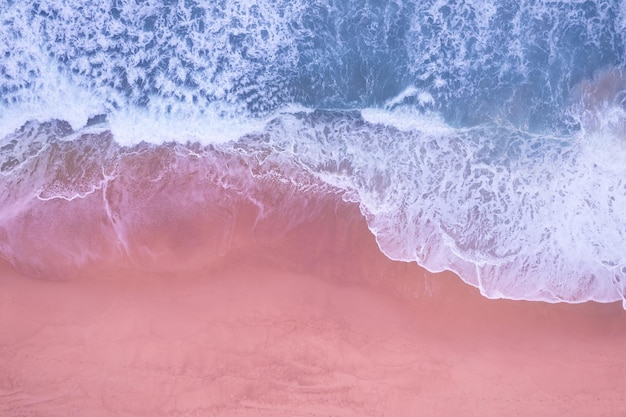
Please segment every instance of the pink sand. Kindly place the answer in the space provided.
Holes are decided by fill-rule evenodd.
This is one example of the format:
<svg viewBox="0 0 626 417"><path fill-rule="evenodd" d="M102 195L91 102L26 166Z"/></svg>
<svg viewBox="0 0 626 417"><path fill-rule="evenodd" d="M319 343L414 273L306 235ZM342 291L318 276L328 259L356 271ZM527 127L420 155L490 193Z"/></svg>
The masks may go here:
<svg viewBox="0 0 626 417"><path fill-rule="evenodd" d="M433 276L416 266L390 261L379 253L373 238L352 206L324 214L271 245L251 245L222 257L209 268L191 272L158 276L130 270L87 280L48 282L23 278L5 265L0 274L0 417L131 416L483 416L626 416L626 314L618 304L553 305L540 303L487 300L450 273ZM327 244L339 235L341 241L334 247Z"/></svg>

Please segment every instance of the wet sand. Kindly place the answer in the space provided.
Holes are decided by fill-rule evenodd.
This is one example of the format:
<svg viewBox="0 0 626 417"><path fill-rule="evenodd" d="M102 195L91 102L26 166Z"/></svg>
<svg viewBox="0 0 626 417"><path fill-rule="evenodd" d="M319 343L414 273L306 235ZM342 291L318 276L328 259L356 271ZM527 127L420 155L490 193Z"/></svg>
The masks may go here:
<svg viewBox="0 0 626 417"><path fill-rule="evenodd" d="M8 417L131 416L497 416L626 416L626 314L619 304L556 305L486 299L451 273L433 275L412 264L390 261L381 254L355 206L343 205L300 225L283 238L265 244L243 243L208 266L186 272L154 274L131 269L104 273L99 277L52 282L23 278L4 264L0 277L0 415Z"/></svg>

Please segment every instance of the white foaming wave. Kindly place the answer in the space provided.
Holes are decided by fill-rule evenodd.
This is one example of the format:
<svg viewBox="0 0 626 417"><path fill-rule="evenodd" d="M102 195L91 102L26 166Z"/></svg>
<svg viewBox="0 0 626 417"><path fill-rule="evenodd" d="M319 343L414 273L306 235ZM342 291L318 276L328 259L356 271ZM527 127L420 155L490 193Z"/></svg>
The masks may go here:
<svg viewBox="0 0 626 417"><path fill-rule="evenodd" d="M146 108L135 108L131 110L111 112L107 118L107 126L112 133L115 141L123 146L130 146L143 142L154 144L161 144L169 142L176 142L184 144L190 142L196 142L205 145L231 142L249 134L262 132L269 121L283 114L299 113L303 114L312 113L312 109L296 104L290 104L283 106L271 114L260 117L256 117L243 113L239 113L234 109L220 103L203 109L192 106L182 106L172 109L168 102L162 102L160 107L157 103Z"/></svg>
<svg viewBox="0 0 626 417"><path fill-rule="evenodd" d="M263 120L243 117L233 117L224 111L225 115L220 115L220 111L211 109L202 110L191 106L165 111L163 106L151 105L148 109L134 108L129 111L110 113L107 118L108 125L116 142L124 146L131 146L141 142L160 144L167 142L200 142L204 144L215 143L222 143L237 139L247 133L257 130L263 126Z"/></svg>
<svg viewBox="0 0 626 417"><path fill-rule="evenodd" d="M85 125L90 117L104 112L106 108L106 102L97 95L85 88L78 86L72 82L71 78L58 72L52 63L48 63L45 76L38 80L37 84L27 90L22 91L19 101L15 103L0 105L0 139L14 132L30 120L46 121L51 120L63 120L68 122L75 130Z"/></svg>
<svg viewBox="0 0 626 417"><path fill-rule="evenodd" d="M407 98L413 97L419 94L421 92L417 88L413 86L409 86L404 90L396 96L390 99L385 102L385 107L390 109L394 107L399 104L403 103Z"/></svg>
<svg viewBox="0 0 626 417"><path fill-rule="evenodd" d="M53 120L66 120L77 133L69 135L66 140L104 129L112 131L115 141L124 146L131 146L141 142L160 144L168 142L198 142L206 145L233 141L247 134L261 131L268 121L283 113L308 113L313 109L293 103L284 104L271 114L258 117L240 111L237 105L231 105L222 102L207 104L204 108L191 103L172 103L166 99L155 97L148 106L142 107L126 103L118 109L111 108L110 99L104 99L100 97L115 97L115 92L107 88L102 88L97 92L76 84L73 79L52 69L31 91L23 91L20 102L10 105L0 105L0 138L4 138L15 132L27 122L32 120L42 122ZM106 115L105 125L87 127L88 119L99 115ZM117 102L123 102L123 98L119 96Z"/></svg>
<svg viewBox="0 0 626 417"><path fill-rule="evenodd" d="M402 131L413 131L449 133L453 131L451 127L445 123L440 114L433 112L423 112L411 106L396 106L393 110L377 108L370 108L362 109L361 112L363 119L372 124L376 124L392 126ZM419 94L416 90L414 94Z"/></svg>
<svg viewBox="0 0 626 417"><path fill-rule="evenodd" d="M306 113L314 110L291 102L282 106L271 114L258 117L240 111L236 105L229 105L222 102L209 104L203 107L188 103L177 103L173 105L166 99L154 98L148 106L140 107L127 103L119 109L112 109L109 100L102 100L103 91L96 93L75 84L71 78L56 72L40 82L38 90L21 95L22 101L16 104L0 106L0 138L4 138L15 132L27 122L32 120L42 122L53 120L66 120L77 133L64 138L68 140L104 129L111 131L116 142L124 146L130 146L143 142L154 144L162 144L168 142L198 142L205 145L229 142L251 133L261 131L268 121L282 113ZM106 115L106 123L98 126L87 126L89 119L99 115Z"/></svg>
<svg viewBox="0 0 626 417"><path fill-rule="evenodd" d="M167 99L156 97L145 107L136 106L128 102L112 89L105 87L94 89L79 85L73 77L61 73L50 61L36 85L21 92L19 101L10 105L0 105L0 138L8 137L30 120L42 122L53 120L66 120L77 133L65 139L70 139L92 131L106 129L111 131L119 145L130 146L142 142L157 144L169 142L199 142L206 145L231 141L253 132L262 130L266 123L277 115L287 112L310 112L313 110L291 102L280 107L272 114L259 117L240 111L239 106L222 102L210 103L203 107L191 103L171 102ZM106 115L106 122L104 126L86 126L90 118L102 114ZM111 102L125 103L117 109L112 107Z"/></svg>
<svg viewBox="0 0 626 417"><path fill-rule="evenodd" d="M317 119L313 116L284 115L268 128L273 148L288 152L308 170L325 182L345 190L351 201L358 201L383 252L393 259L417 262L431 271L453 270L488 297L576 303L591 300L606 302L623 299L626 276L626 180L623 172L598 164L597 158L575 138L535 135L493 126L483 126L472 129L430 129L419 124L414 130L398 129L381 118L371 125L357 118Z"/></svg>

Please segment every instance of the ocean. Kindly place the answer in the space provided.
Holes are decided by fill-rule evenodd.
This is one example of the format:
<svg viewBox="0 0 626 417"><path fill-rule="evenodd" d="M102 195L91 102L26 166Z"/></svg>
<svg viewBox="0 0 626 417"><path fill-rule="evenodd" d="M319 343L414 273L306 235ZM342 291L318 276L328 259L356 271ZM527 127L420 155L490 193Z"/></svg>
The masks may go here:
<svg viewBox="0 0 626 417"><path fill-rule="evenodd" d="M93 0L0 1L0 257L26 275L46 280L88 275L121 265L162 273L205 267L234 250L244 250L250 239L267 245L322 213L330 203L356 205L386 258L416 263L432 272L452 271L489 298L576 303L591 300L606 302L624 300L626 275L626 3L622 1L346 0ZM318 245L332 245L336 235Z"/></svg>

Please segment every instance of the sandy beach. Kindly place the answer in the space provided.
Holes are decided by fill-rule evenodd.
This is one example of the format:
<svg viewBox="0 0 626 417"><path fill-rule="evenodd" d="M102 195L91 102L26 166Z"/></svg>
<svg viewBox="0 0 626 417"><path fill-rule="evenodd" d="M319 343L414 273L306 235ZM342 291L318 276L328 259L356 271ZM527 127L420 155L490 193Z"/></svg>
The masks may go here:
<svg viewBox="0 0 626 417"><path fill-rule="evenodd" d="M0 415L8 417L131 416L499 416L625 416L623 389L626 385L626 314L619 304L558 305L486 299L451 273L430 274L415 265L391 261L382 255L355 206L344 204L330 209L270 244L243 244L204 269L177 273L151 274L130 269L94 278L50 282L22 277L5 265L0 276Z"/></svg>

